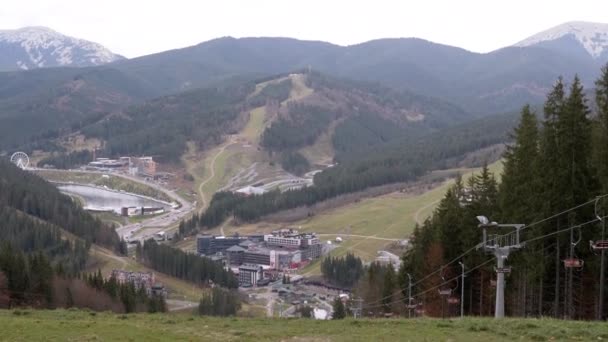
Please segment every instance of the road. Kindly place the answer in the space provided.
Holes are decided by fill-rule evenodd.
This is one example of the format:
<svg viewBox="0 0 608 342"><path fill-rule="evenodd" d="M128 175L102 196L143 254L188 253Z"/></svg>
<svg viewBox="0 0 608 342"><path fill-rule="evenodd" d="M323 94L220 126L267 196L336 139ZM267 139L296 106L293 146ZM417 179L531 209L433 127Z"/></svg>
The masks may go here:
<svg viewBox="0 0 608 342"><path fill-rule="evenodd" d="M156 216L141 222L122 226L117 228L116 231L121 238L125 238L134 234L140 230L146 229L147 235L137 237L143 240L150 237L154 234L174 225L188 215L194 209L191 203L184 199L176 193L165 188L157 184L140 179L136 177L118 173L112 173L96 171L74 170L53 170L53 171L81 173L100 174L104 175L107 174L126 179L148 186L164 193L173 200L181 205L180 209L172 210L159 216ZM45 171L45 169L36 169L34 170Z"/></svg>
<svg viewBox="0 0 608 342"><path fill-rule="evenodd" d="M420 220L419 216L423 211L432 206L433 206L439 202L441 200L436 200L420 208L415 212L414 217L415 222L419 225L423 225L424 222Z"/></svg>
<svg viewBox="0 0 608 342"><path fill-rule="evenodd" d="M354 237L358 238L371 239L387 241L400 241L403 239L387 238L386 238L374 236L358 235L354 234L320 234L318 233L315 235L320 236L331 236L350 237Z"/></svg>

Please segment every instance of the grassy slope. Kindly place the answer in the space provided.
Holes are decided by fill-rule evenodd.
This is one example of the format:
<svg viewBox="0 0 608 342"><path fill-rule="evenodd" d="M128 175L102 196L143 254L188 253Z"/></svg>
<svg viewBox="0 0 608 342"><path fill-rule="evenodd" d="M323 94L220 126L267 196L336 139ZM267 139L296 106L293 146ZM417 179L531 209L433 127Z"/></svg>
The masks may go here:
<svg viewBox="0 0 608 342"><path fill-rule="evenodd" d="M422 222L431 215L436 206L450 186L454 185L454 179L445 182L440 186L419 195L409 196L395 193L368 199L318 215L307 221L301 223L303 230L321 233L329 233L338 236L345 234L364 235L377 237L405 239L412 233L417 222ZM381 250L391 242L357 237L343 237L344 241L339 247L332 251L332 255L339 256L351 252L366 260L373 260L376 256L376 251ZM310 265L303 272L309 275L320 274L319 263L317 262ZM498 161L490 166L491 171L498 175L502 169L502 162ZM476 170L463 170L463 179L468 179Z"/></svg>
<svg viewBox="0 0 608 342"><path fill-rule="evenodd" d="M514 340L525 341L602 340L608 338L608 332L604 323L527 319L505 319L499 323L490 318L457 320L418 319L412 320L394 319L325 321L286 319L260 319L193 317L187 314L142 314L120 315L71 310L40 311L20 310L11 311L1 310L0 317L1 340L14 341L79 341L100 340L109 341L240 341L349 341L497 341Z"/></svg>
<svg viewBox="0 0 608 342"><path fill-rule="evenodd" d="M201 158L193 145L189 143L189 150L182 159L188 171L194 176L199 195L203 200L199 203L200 207L204 207L213 194L225 184L235 174L242 168L246 167L255 161L260 161L264 160L262 153L258 152L256 148L263 130L272 121L267 116L265 107L257 107L250 112L249 120L243 130L223 144L205 152L205 157ZM313 90L306 87L301 75L292 76L293 86L288 101L300 99L310 94ZM280 82L283 78L256 85L256 91L250 96L253 96L267 85L274 82ZM213 177L211 177L211 168L213 168ZM252 145L252 147L246 147L242 145ZM203 187L199 186L204 182Z"/></svg>
<svg viewBox="0 0 608 342"><path fill-rule="evenodd" d="M98 268L104 276L109 276L113 269L121 269L130 271L149 272L154 272L157 281L165 285L169 291L169 298L174 299L196 301L200 299L202 291L191 283L158 272L147 268L130 258L118 256L103 248L94 245L91 249L90 254L93 263L89 268L89 272L95 272Z"/></svg>
<svg viewBox="0 0 608 342"><path fill-rule="evenodd" d="M299 222L289 225L296 227L300 226L302 231L311 231L320 234L331 234L322 236L322 240L332 240L337 236L341 236L344 240L338 247L332 251L332 255L339 256L351 252L366 260L373 260L376 256L376 251L383 249L392 242L373 238L406 239L412 232L417 221L422 222L431 215L437 204L455 180L450 180L437 187L419 194L408 194L394 193L373 198L364 199L356 203L333 209L304 221ZM242 234L252 233L258 231L270 231L282 225L262 223L241 227L234 227L224 228L227 234L238 231ZM303 270L304 274L310 275L319 274L318 262L310 265ZM498 177L502 169L502 161L490 165L490 170ZM474 171L478 173L479 169L460 169L464 180L468 179ZM347 237L346 234L368 236L371 238L359 237Z"/></svg>

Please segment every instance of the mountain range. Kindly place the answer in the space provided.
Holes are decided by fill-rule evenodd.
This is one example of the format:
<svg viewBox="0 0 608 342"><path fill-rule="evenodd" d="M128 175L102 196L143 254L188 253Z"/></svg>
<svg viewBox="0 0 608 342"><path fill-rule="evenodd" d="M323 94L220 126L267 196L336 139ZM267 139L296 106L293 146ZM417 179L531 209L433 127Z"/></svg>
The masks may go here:
<svg viewBox="0 0 608 342"><path fill-rule="evenodd" d="M45 67L72 66L76 67L95 66L113 62L125 58L112 52L99 44L84 40L66 36L46 27L27 27L15 30L0 30L0 71L19 70L26 70Z"/></svg>
<svg viewBox="0 0 608 342"><path fill-rule="evenodd" d="M319 41L304 41L287 38L219 38L189 47L126 60L95 44L66 37L48 29L30 28L0 34L0 66L11 65L12 71L0 72L0 150L29 143L33 140L60 135L96 122L113 113L120 112L133 105L141 105L160 97L233 82L240 79L250 81L257 78L306 69L312 69L333 77L376 83L386 87L450 104L460 121L518 110L524 103L539 104L559 74L569 79L578 73L586 86L591 86L601 67L608 59L608 25L578 22L570 22L537 34L515 45L483 54L415 38L381 39L350 46L341 46ZM24 66L35 70L19 71L19 61L29 63ZM42 51L46 59L39 59ZM47 66L71 66L53 68Z"/></svg>

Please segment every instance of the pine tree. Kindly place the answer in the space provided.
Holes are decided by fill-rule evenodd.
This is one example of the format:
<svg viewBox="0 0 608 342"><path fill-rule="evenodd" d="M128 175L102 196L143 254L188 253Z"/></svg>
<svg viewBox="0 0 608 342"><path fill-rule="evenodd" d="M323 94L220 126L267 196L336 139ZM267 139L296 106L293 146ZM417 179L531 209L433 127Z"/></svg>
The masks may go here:
<svg viewBox="0 0 608 342"><path fill-rule="evenodd" d="M603 67L601 76L596 82L596 103L598 111L597 116L596 123L594 127L594 164L597 174L597 176L602 185L603 193L608 193L608 64Z"/></svg>
<svg viewBox="0 0 608 342"><path fill-rule="evenodd" d="M548 217L559 211L560 207L560 197L564 189L559 179L560 157L559 157L557 125L565 106L565 88L561 76L557 81L552 90L548 95L543 109L544 117L543 129L540 141L539 169L543 172L541 186L541 190L538 196L542 204L541 213L542 217ZM556 234L555 248L552 252L555 257L555 262L546 269L554 271L553 310L554 317L560 317L561 264L560 250L564 241ZM543 233L549 233L560 229L560 223L558 219L555 225L547 224L543 225Z"/></svg>
<svg viewBox="0 0 608 342"><path fill-rule="evenodd" d="M588 116L590 112L586 102L583 87L578 77L575 78L570 88L570 94L566 100L564 110L558 118L556 126L558 144L559 170L559 181L566 190L561 195L561 206L566 209L589 200L594 192L595 180L590 169L591 151L591 124ZM577 221L572 217L568 222L572 224Z"/></svg>
<svg viewBox="0 0 608 342"><path fill-rule="evenodd" d="M333 312L332 319L336 320L340 319L344 319L346 316L346 310L341 298L339 296L335 298L333 305Z"/></svg>
<svg viewBox="0 0 608 342"><path fill-rule="evenodd" d="M396 275L393 267L389 264L386 268L382 292L382 299L383 297L382 304L384 305L384 309L386 313L392 312L392 308L395 295L396 283Z"/></svg>
<svg viewBox="0 0 608 342"><path fill-rule="evenodd" d="M520 122L513 135L515 142L508 147L504 155L504 167L501 179L499 201L502 214L502 220L506 222L531 222L537 217L540 204L537 199L541 180L538 170L539 164L539 135L538 126L535 114L531 111L529 105L525 105L522 110Z"/></svg>

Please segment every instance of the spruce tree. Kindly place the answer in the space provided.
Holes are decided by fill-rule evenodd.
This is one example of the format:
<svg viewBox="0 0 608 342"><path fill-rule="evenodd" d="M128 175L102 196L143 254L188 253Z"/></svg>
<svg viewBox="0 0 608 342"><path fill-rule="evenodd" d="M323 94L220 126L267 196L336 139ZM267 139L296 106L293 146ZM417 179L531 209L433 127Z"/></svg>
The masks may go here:
<svg viewBox="0 0 608 342"><path fill-rule="evenodd" d="M597 108L598 112L594 129L594 164L597 174L597 175L602 187L602 193L608 193L608 64L602 68L601 76L596 82L596 93L595 95Z"/></svg>
<svg viewBox="0 0 608 342"><path fill-rule="evenodd" d="M346 316L346 312L345 307L340 297L338 296L337 296L334 301L333 306L333 312L332 319L336 320L339 319L344 319Z"/></svg>
<svg viewBox="0 0 608 342"><path fill-rule="evenodd" d="M392 308L393 304L395 291L396 287L396 275L393 266L389 264L386 268L382 292L382 299L383 297L382 304L384 305L384 309L386 313L392 312Z"/></svg>
<svg viewBox="0 0 608 342"><path fill-rule="evenodd" d="M588 116L590 112L586 102L583 87L578 77L575 78L570 88L570 93L565 102L565 106L556 123L556 129L558 144L558 153L559 161L558 178L565 191L561 193L560 207L569 208L589 200L594 192L595 180L590 169L591 153L591 124ZM570 217L570 224L576 223L577 219Z"/></svg>
<svg viewBox="0 0 608 342"><path fill-rule="evenodd" d="M560 157L559 158L557 125L565 106L565 89L563 80L560 76L557 81L552 90L548 95L543 109L544 115L543 129L540 141L539 171L542 170L541 192L537 195L541 201L541 213L543 217L548 217L558 212L561 206L559 202L564 189L559 179ZM554 271L553 310L554 317L560 317L561 264L560 250L564 241L558 234L555 238L555 247L553 251L548 251L555 256L555 262L546 269ZM542 226L544 233L549 233L560 229L560 221L556 219L556 224L546 224Z"/></svg>
<svg viewBox="0 0 608 342"><path fill-rule="evenodd" d="M524 223L531 222L538 217L539 203L537 195L540 189L540 183L541 179L538 168L539 160L539 134L536 116L531 110L529 104L522 108L520 123L513 133L514 143L508 147L503 156L504 160L504 167L501 179L499 201L502 214L502 220L506 222L520 222Z"/></svg>

